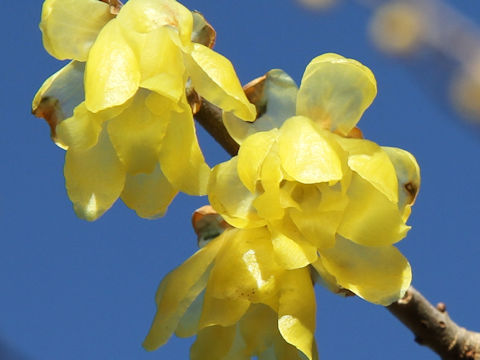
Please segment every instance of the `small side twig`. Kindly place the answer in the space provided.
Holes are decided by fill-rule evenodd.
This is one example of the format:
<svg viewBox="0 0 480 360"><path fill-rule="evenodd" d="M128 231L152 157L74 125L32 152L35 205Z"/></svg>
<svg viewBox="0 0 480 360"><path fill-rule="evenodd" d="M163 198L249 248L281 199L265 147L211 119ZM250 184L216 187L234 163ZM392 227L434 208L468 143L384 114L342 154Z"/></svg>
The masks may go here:
<svg viewBox="0 0 480 360"><path fill-rule="evenodd" d="M431 304L415 288L410 287L404 297L386 308L414 333L415 337L415 341L421 345L427 346L437 353L443 359L448 360L461 359L480 360L480 333L471 331L459 326L449 317L444 303L440 303L435 307Z"/></svg>

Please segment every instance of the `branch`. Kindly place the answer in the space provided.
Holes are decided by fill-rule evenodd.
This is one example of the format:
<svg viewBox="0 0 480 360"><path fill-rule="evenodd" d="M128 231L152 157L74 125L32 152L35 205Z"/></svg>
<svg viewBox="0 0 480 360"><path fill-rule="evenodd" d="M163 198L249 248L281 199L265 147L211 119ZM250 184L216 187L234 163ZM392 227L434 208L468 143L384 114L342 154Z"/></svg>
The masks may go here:
<svg viewBox="0 0 480 360"><path fill-rule="evenodd" d="M410 287L404 297L386 308L399 320L412 331L415 336L415 341L421 345L428 346L445 360L455 360L459 359L480 360L480 333L469 331L453 322L447 313L445 304L439 303L436 308L427 301L416 289ZM215 106L202 99L200 110L196 113L195 118L215 139L230 155L235 156L238 151L238 145L228 134L223 124L221 110Z"/></svg>
<svg viewBox="0 0 480 360"><path fill-rule="evenodd" d="M446 311L446 307L444 303L440 303L435 307L428 302L415 288L410 287L404 297L386 308L406 326L412 331L415 336L415 341L421 345L427 346L437 353L441 358L446 360L463 359L480 360L480 333L469 331L453 322Z"/></svg>
<svg viewBox="0 0 480 360"><path fill-rule="evenodd" d="M222 115L222 110L202 98L200 107L194 116L198 123L200 123L205 130L232 156L237 155L239 146L236 142L228 133L223 124Z"/></svg>

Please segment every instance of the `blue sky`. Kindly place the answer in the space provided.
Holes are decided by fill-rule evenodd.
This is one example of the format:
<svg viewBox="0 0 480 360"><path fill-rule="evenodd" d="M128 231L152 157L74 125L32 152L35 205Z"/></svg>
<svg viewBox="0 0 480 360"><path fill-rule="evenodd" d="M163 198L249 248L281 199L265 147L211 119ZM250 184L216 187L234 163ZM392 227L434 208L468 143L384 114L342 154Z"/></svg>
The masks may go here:
<svg viewBox="0 0 480 360"><path fill-rule="evenodd" d="M176 197L165 218L153 221L140 219L120 201L98 221L89 223L76 218L64 188L63 168L64 152L50 141L47 123L30 115L30 103L37 89L47 77L63 65L44 51L38 26L42 1L2 1L0 8L5 16L0 26L4 35L1 62L1 125L0 140L3 174L0 178L0 342L17 354L4 359L187 359L191 339L173 339L153 354L145 352L140 346L155 312L154 295L161 278L196 251L196 237L189 224L192 211L207 202L205 198ZM378 96L359 124L365 136L379 144L404 148L416 155L422 171L422 186L409 222L413 229L398 246L412 264L415 287L433 302L444 301L454 321L473 330L480 330L478 306L479 291L478 282L480 245L478 235L478 218L480 214L480 133L478 128L468 125L442 101L442 90L426 91L449 74L441 71L426 72L438 66L435 60L412 72L406 64L379 53L369 40L366 27L371 13L352 1L345 1L326 13L307 12L291 0L198 1L184 1L187 8L201 10L218 32L216 50L231 59L243 84L273 68L282 68L299 83L305 67L313 57L326 52L335 52L358 60L372 69L378 81ZM317 338L321 359L436 359L435 354L413 342L413 335L384 309L357 298L343 299L317 287ZM200 141L210 166L227 159L227 154L200 129ZM480 4L472 1L457 4L463 12L479 20Z"/></svg>

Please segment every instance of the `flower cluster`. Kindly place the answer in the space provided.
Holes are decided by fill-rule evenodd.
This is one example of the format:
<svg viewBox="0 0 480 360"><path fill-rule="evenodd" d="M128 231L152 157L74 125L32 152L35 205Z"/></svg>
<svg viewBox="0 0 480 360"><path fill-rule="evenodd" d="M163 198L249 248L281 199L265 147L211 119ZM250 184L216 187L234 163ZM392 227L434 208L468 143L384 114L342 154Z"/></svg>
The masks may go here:
<svg viewBox="0 0 480 360"><path fill-rule="evenodd" d="M36 95L33 104L33 113L48 120L55 143L68 150L65 161L65 175L67 191L77 214L88 220L94 220L103 214L119 197L142 217L161 217L178 190L195 195L205 194L210 169L205 162L196 138L192 112L186 96L186 86L191 84L197 93L223 109L247 120L254 120L255 110L246 98L230 62L206 46L191 41L195 38L194 21L202 21L202 16L193 16L190 11L174 0L131 0L114 15L107 3L96 0L48 0L44 3L41 24L45 48L56 58L74 60L47 80Z"/></svg>
<svg viewBox="0 0 480 360"><path fill-rule="evenodd" d="M401 297L411 282L411 271L408 262L393 245L404 237L409 229L406 222L419 187L419 168L413 156L404 150L380 146L362 138L356 124L376 94L376 82L370 70L356 61L333 54L326 54L316 58L307 66L299 91L284 72L274 71L262 86L264 95L257 97L259 103L267 101L267 111L250 125L228 114L225 119L231 132L241 144L238 156L214 168L209 185L209 199L214 208L232 225L239 228L267 227L271 233L275 258L284 268L295 269L311 264L318 270L323 280L330 288L340 292L346 289L373 303L387 305ZM279 102L287 94L282 113L268 106Z"/></svg>

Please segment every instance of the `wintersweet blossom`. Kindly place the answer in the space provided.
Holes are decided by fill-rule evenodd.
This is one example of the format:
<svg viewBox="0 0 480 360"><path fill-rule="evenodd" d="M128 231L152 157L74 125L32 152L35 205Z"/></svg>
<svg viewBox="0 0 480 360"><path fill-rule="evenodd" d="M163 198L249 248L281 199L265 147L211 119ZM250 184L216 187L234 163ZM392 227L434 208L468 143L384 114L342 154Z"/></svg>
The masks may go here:
<svg viewBox="0 0 480 360"><path fill-rule="evenodd" d="M264 111L252 125L227 115L224 119L231 133L241 144L238 156L213 168L208 191L210 203L231 226L243 229L254 229L267 227L270 233L275 260L283 269L298 269L311 264L316 268L324 283L335 292L343 293L348 290L373 303L388 305L402 296L411 282L411 270L408 262L393 244L405 237L409 228L406 223L420 183L419 168L413 156L404 150L379 146L373 142L360 138L360 131L355 127L362 114L371 103L376 93L376 81L370 70L358 62L333 54L326 54L314 59L307 67L299 91L286 74L278 72L269 83L263 84L263 96L257 97L256 107Z"/></svg>
<svg viewBox="0 0 480 360"><path fill-rule="evenodd" d="M195 42L194 21L202 21L202 16L193 16L190 11L174 0L129 0L114 16L108 3L95 0L46 0L43 6L41 28L45 47L49 53L60 59L73 59L70 63L47 80L38 92L33 101L33 113L48 120L53 140L67 151L65 162L66 188L77 215L90 221L99 218L119 197L142 217L161 217L178 190L195 195L205 194L210 169L205 162L196 137L192 113L185 91L187 85L207 100L245 120L254 120L256 110L247 100L230 62L206 46Z"/></svg>
<svg viewBox="0 0 480 360"><path fill-rule="evenodd" d="M252 229L227 229L219 236L210 241L180 266L170 273L162 280L156 295L157 311L150 330L143 344L147 350L154 350L165 343L174 333L180 337L198 336L190 351L191 359L249 359L254 356L264 359L270 358L283 359L318 359L314 337L316 304L311 276L308 268L287 270L275 261L270 232L264 227Z"/></svg>

